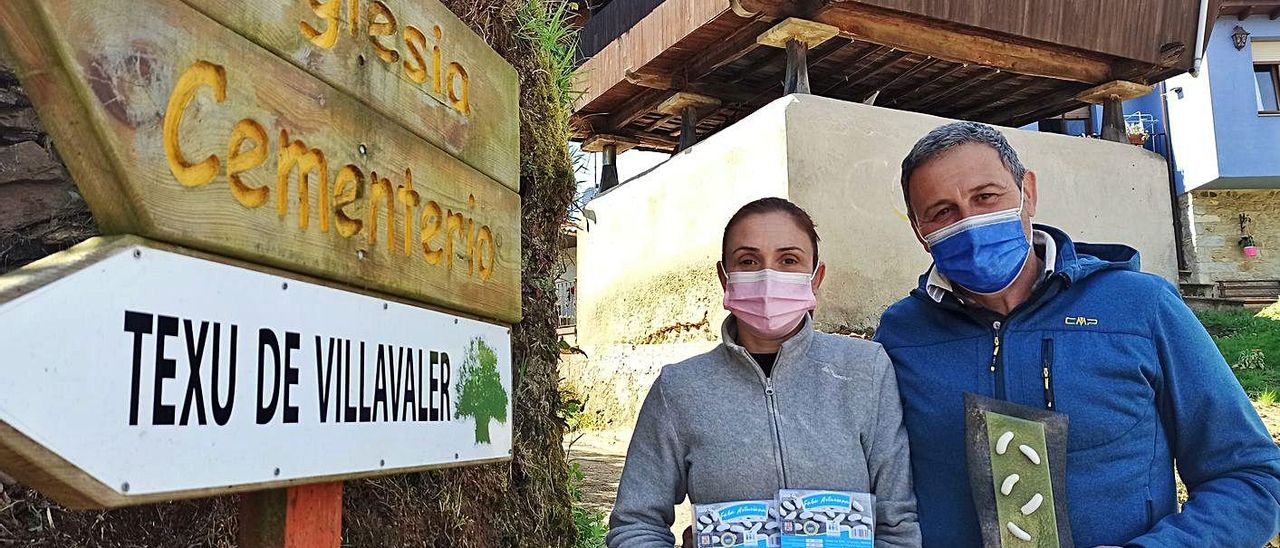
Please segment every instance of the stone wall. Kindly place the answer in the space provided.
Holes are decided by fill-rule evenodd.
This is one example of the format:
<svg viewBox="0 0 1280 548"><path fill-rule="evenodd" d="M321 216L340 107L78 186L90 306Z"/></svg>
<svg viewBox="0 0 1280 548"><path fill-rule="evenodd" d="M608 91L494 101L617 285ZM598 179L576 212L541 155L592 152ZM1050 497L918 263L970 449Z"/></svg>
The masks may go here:
<svg viewBox="0 0 1280 548"><path fill-rule="evenodd" d="M1280 190L1267 189L1263 190L1197 190L1185 194L1182 199L1184 210L1188 212L1184 241L1188 261L1192 271L1192 280L1196 283L1213 283L1220 280L1243 280L1280 279ZM1238 243L1243 235L1251 235L1260 250L1258 257L1246 257ZM1247 218L1242 230L1240 217L1243 213Z"/></svg>
<svg viewBox="0 0 1280 548"><path fill-rule="evenodd" d="M53 252L60 251L98 233L87 208L42 127L32 106L13 73L0 60L0 273L16 268Z"/></svg>

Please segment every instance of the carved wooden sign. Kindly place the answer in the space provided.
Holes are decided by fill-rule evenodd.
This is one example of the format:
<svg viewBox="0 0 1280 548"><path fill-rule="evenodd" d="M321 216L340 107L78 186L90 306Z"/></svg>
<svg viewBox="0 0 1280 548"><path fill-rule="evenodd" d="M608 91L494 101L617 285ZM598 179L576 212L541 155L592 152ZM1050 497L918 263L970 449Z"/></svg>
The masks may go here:
<svg viewBox="0 0 1280 548"><path fill-rule="evenodd" d="M0 375L6 387L0 401L0 460L8 473L71 508L108 507L510 459L512 370L509 328L352 291L131 236L95 238L0 278Z"/></svg>
<svg viewBox="0 0 1280 548"><path fill-rule="evenodd" d="M415 133L513 190L519 190L519 127L517 77L514 70L464 24L437 0L293 0L264 2L260 0L182 0L204 14L343 91L368 103L370 107L397 121Z"/></svg>
<svg viewBox="0 0 1280 548"><path fill-rule="evenodd" d="M0 35L22 81L104 233L138 235L404 297L506 322L520 319L520 261L517 82L513 70L436 0L290 0L286 1L160 0L7 0L0 3Z"/></svg>

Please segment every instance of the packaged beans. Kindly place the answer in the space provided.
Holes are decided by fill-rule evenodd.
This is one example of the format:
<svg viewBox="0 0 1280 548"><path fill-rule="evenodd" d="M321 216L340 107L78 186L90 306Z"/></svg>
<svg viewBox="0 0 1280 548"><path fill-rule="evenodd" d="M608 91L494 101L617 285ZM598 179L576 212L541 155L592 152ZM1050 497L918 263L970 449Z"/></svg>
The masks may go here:
<svg viewBox="0 0 1280 548"><path fill-rule="evenodd" d="M780 546L780 531L776 502L772 500L757 500L707 504L694 504L693 509L694 547L699 548L725 548L729 547L776 548Z"/></svg>
<svg viewBox="0 0 1280 548"><path fill-rule="evenodd" d="M874 540L875 519L874 514L874 496L864 493L812 490L795 490L785 489L778 492L778 513L782 522L781 548L872 548Z"/></svg>

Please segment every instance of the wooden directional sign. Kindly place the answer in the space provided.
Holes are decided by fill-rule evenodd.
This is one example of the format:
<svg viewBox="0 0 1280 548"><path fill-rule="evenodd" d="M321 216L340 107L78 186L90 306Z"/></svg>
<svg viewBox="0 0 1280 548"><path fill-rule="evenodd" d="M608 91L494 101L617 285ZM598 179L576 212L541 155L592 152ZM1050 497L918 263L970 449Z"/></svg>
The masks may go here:
<svg viewBox="0 0 1280 548"><path fill-rule="evenodd" d="M42 119L104 232L139 235L510 322L520 319L520 203L513 169L517 156L516 82L513 71L434 0L233 2L156 0L5 0L0 3L0 35ZM430 35L426 46L415 32Z"/></svg>
<svg viewBox="0 0 1280 548"><path fill-rule="evenodd" d="M513 190L519 189L519 128L517 78L515 71L439 1L433 0L199 0L182 0L203 13L330 84L368 103L375 109Z"/></svg>
<svg viewBox="0 0 1280 548"><path fill-rule="evenodd" d="M508 328L212 259L207 255L130 236L92 240L0 278L0 379L0 458L6 472L72 508L109 507L262 488L509 459L511 447L511 360Z"/></svg>

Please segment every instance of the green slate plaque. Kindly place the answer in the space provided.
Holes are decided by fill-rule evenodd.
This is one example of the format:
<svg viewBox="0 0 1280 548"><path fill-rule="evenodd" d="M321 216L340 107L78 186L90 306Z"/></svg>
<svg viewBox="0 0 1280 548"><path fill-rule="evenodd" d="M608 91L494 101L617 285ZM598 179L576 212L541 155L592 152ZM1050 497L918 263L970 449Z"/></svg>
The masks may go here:
<svg viewBox="0 0 1280 548"><path fill-rule="evenodd" d="M1064 499L1067 419L1064 415L965 393L966 432L970 481L986 548L1056 548L1072 546Z"/></svg>

